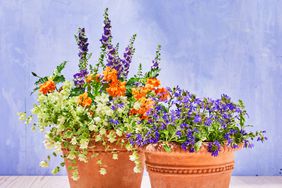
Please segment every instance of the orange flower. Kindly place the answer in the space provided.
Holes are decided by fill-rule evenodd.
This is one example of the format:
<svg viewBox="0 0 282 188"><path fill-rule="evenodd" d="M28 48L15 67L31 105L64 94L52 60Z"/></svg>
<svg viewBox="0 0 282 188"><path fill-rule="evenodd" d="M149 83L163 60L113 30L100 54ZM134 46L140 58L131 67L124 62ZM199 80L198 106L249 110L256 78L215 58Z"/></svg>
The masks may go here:
<svg viewBox="0 0 282 188"><path fill-rule="evenodd" d="M88 98L88 93L84 92L86 93L81 94L79 97L78 102L81 106L86 107L90 106L92 102L92 100L89 96Z"/></svg>
<svg viewBox="0 0 282 188"><path fill-rule="evenodd" d="M146 119L148 118L147 113L153 106L155 104L153 100L152 99L148 99L144 97L139 100L141 103L141 105L139 109L131 109L130 114L137 115L137 114L139 115L141 119Z"/></svg>
<svg viewBox="0 0 282 188"><path fill-rule="evenodd" d="M147 81L145 87L150 90L153 90L154 88L159 86L160 85L160 81L156 78L151 78L147 79Z"/></svg>
<svg viewBox="0 0 282 188"><path fill-rule="evenodd" d="M103 80L104 80L110 83L113 82L114 82L114 83L118 81L117 75L117 71L116 70L111 68L107 66L103 72L104 78L103 76Z"/></svg>
<svg viewBox="0 0 282 188"><path fill-rule="evenodd" d="M162 87L161 88L157 88L155 91L155 93L159 96L161 101L162 101L166 100L169 96L169 94L166 88Z"/></svg>
<svg viewBox="0 0 282 188"><path fill-rule="evenodd" d="M39 91L45 95L50 92L53 92L56 88L56 86L53 80L49 80L47 81L41 85L40 84L40 88Z"/></svg>
<svg viewBox="0 0 282 188"><path fill-rule="evenodd" d="M89 83L92 82L93 78L93 74L92 76L91 74L87 76L85 80L87 82L85 83Z"/></svg>
<svg viewBox="0 0 282 188"><path fill-rule="evenodd" d="M138 88L132 88L132 93L133 97L137 100L141 99L141 98L146 96L148 92L148 89L144 87L140 87Z"/></svg>
<svg viewBox="0 0 282 188"><path fill-rule="evenodd" d="M126 82L121 82L117 80L118 81L110 83L109 87L105 90L109 93L110 96L115 97L120 96L124 96L126 91Z"/></svg>
<svg viewBox="0 0 282 188"><path fill-rule="evenodd" d="M100 82L100 74L96 74L95 76L95 80L96 82Z"/></svg>
<svg viewBox="0 0 282 188"><path fill-rule="evenodd" d="M92 74L91 74L87 76L85 80L87 82L85 83L90 83L94 80L97 82L101 81L100 80L100 76L101 75L97 74L95 76Z"/></svg>

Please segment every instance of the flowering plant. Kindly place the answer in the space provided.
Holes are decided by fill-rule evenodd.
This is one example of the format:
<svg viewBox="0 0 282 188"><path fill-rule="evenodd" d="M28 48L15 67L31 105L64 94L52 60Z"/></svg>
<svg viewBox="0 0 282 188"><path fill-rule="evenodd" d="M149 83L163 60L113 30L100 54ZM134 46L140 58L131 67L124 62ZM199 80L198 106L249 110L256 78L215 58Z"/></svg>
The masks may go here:
<svg viewBox="0 0 282 188"><path fill-rule="evenodd" d="M69 81L61 73L67 63L65 62L59 65L51 76L41 77L35 73L31 73L39 79L35 82L36 87L33 92L39 90L37 101L32 110L32 114L37 116L37 122L32 124L33 130L37 128L46 134L44 144L47 149L54 149L53 155L62 157L72 161L72 178L76 181L79 177L78 170L76 164L76 160L88 162L88 148L90 143L101 143L107 150L115 143L123 147L132 152L130 160L134 161L135 165L134 172L140 172L140 165L137 149L129 144L125 136L130 131L136 127L136 122L147 119L147 113L158 100L164 100L167 96L167 92L165 88L160 87L160 82L157 78L160 71L159 67L160 55L160 45L158 48L150 70L143 75L142 68L140 64L138 73L132 77L128 78L129 69L135 49L133 45L136 37L134 34L126 48L122 58L118 55L118 45L114 47L112 43L111 24L106 8L104 16L104 30L101 40L101 52L98 61L95 66L87 64L90 60L92 54L88 52L88 40L84 28L80 28L77 35L75 36L79 49L79 71L73 75L73 80ZM25 120L25 124L31 124L32 119L32 115L27 116L26 113L20 113L20 119ZM98 160L101 175L106 174L106 168L102 161ZM51 156L39 164L43 167L48 167ZM53 169L52 173L56 174L65 163L62 163ZM112 148L113 154L113 160L118 159L118 153ZM62 149L68 150L66 154L61 154ZM90 157L99 157L97 152ZM90 146L95 148L95 144Z"/></svg>
<svg viewBox="0 0 282 188"><path fill-rule="evenodd" d="M200 150L202 146L205 146L212 156L217 156L222 147L227 146L235 149L243 145L245 147L249 148L253 147L252 139L257 138L257 141L264 141L268 139L264 135L265 131L248 132L246 128L250 126L245 124L247 113L241 100L237 103L232 102L230 97L224 94L220 99L202 98L204 99L199 98L187 91L183 90L178 87L171 88L173 89L168 88L169 96L167 100L160 101L154 105L156 107L147 112L148 118L140 123L141 124L141 129L134 129L133 132L128 134L128 137L132 145L144 146L150 144L161 144L161 145L165 151L170 152L173 143L180 146L183 150L191 152L196 152Z"/></svg>

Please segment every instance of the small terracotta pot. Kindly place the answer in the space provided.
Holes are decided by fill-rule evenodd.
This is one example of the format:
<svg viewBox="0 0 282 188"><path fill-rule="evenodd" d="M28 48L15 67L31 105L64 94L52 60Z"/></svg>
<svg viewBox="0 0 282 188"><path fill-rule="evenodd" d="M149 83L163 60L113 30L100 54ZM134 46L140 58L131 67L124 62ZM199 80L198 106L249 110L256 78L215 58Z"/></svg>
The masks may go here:
<svg viewBox="0 0 282 188"><path fill-rule="evenodd" d="M133 171L135 164L129 160L129 156L132 152L128 152L125 148L121 148L119 145L114 145L115 150L118 154L118 159L116 160L112 159L113 154L111 148L106 151L104 146L100 145L94 147L96 148L88 149L88 161L87 163L77 160L77 165L80 178L75 182L71 177L73 172L67 168L72 165L69 160L65 159L65 162L68 174L68 178L70 183L70 188L111 188L115 187L126 188L140 188L142 180L144 163L144 159L143 152L140 152L140 156L142 165L141 173L136 173ZM103 167L105 167L107 171L106 175L101 175L99 171L100 169L97 162L100 158L103 163ZM99 156L93 158L89 157L94 153L99 153ZM64 156L69 152L65 149L63 149Z"/></svg>
<svg viewBox="0 0 282 188"><path fill-rule="evenodd" d="M144 148L145 156L145 160L146 168L149 174L151 185L152 188L222 188L228 188L230 183L231 174L234 167L234 149L226 147L222 148L217 157L213 157L207 150L207 147L202 147L200 151L195 153L192 153L182 150L179 145L172 145L172 152L165 152L161 145L149 145Z"/></svg>

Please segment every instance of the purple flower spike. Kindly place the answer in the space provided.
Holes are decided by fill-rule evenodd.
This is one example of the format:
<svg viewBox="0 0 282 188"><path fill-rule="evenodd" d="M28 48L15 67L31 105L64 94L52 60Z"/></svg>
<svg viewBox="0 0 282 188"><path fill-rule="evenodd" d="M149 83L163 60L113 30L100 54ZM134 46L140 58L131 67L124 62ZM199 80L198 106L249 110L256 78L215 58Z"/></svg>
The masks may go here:
<svg viewBox="0 0 282 188"><path fill-rule="evenodd" d="M121 61L123 65L123 75L126 79L127 77L129 72L129 68L132 61L132 57L135 51L135 48L133 46L136 36L136 34L134 34L130 40L130 43L128 47L127 46L123 55L124 59L121 60Z"/></svg>
<svg viewBox="0 0 282 188"><path fill-rule="evenodd" d="M77 44L79 48L79 52L78 55L80 59L79 66L80 70L86 69L87 65L87 59L88 47L89 43L88 42L87 43L88 39L86 36L85 32L85 28L79 28L78 31L78 35L76 37Z"/></svg>
<svg viewBox="0 0 282 188"><path fill-rule="evenodd" d="M106 9L104 15L104 31L102 35L102 39L101 37L100 41L104 47L106 47L110 44L112 36L111 33L111 22L108 15L108 9Z"/></svg>
<svg viewBox="0 0 282 188"><path fill-rule="evenodd" d="M161 46L159 44L156 51L156 56L154 60L152 61L151 70L159 70L160 57L161 53L160 55Z"/></svg>

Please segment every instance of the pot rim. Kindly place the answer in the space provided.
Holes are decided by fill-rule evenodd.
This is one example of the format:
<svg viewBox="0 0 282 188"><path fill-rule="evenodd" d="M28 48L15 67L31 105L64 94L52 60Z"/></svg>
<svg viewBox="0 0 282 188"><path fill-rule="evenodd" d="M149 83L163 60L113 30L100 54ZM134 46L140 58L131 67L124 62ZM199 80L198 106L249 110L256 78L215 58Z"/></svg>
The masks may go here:
<svg viewBox="0 0 282 188"><path fill-rule="evenodd" d="M209 142L203 142L203 143L199 151L192 152L186 151L182 149L180 144L173 142L163 143L165 142L159 142L161 143L152 144L148 144L144 146L140 147L140 149L144 152L149 153L156 152L170 153L174 153L193 154L210 154L210 152L208 152L208 143L211 143ZM233 148L231 147L226 144L223 146L221 146L219 153L234 152L242 149L243 148L243 144L239 144L238 148ZM164 149L164 145L166 145L170 146L171 150L172 151L168 152Z"/></svg>

